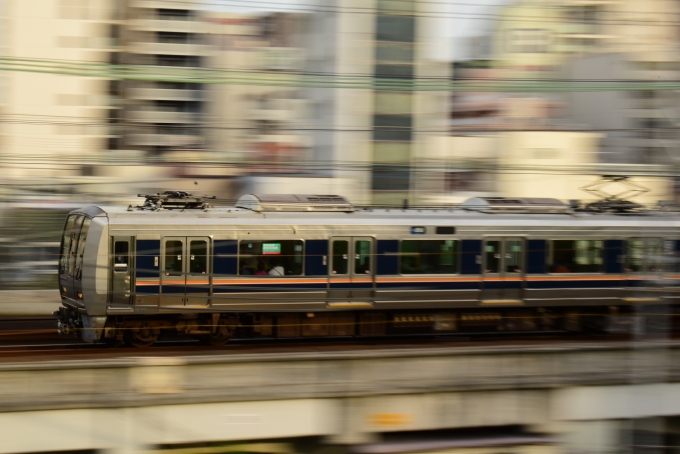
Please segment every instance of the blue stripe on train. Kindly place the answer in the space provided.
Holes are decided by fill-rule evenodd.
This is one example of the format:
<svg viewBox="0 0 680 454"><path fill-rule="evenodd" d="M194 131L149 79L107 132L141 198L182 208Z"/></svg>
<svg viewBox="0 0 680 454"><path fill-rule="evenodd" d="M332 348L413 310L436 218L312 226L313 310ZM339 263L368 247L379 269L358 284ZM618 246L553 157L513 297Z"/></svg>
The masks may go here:
<svg viewBox="0 0 680 454"><path fill-rule="evenodd" d="M138 294L157 294L159 293L159 289L160 287L156 285L150 286L139 286L139 285L135 287L135 292Z"/></svg>
<svg viewBox="0 0 680 454"><path fill-rule="evenodd" d="M414 282L392 283L378 283L376 287L379 289L397 289L401 288L408 289L438 290L457 289L478 289L480 286L480 281L470 282L451 281L447 282L428 282L424 283Z"/></svg>
<svg viewBox="0 0 680 454"><path fill-rule="evenodd" d="M544 280L546 281L527 281L527 285L526 288L535 289L552 289L565 288L569 289L574 288L612 288L624 286L624 281L620 280L585 280L553 281Z"/></svg>
<svg viewBox="0 0 680 454"><path fill-rule="evenodd" d="M327 286L325 283L313 284L296 284L278 284L256 285L221 285L223 284L213 286L213 292L264 292L268 291L272 292L284 290L287 291L299 291L322 290L326 290Z"/></svg>

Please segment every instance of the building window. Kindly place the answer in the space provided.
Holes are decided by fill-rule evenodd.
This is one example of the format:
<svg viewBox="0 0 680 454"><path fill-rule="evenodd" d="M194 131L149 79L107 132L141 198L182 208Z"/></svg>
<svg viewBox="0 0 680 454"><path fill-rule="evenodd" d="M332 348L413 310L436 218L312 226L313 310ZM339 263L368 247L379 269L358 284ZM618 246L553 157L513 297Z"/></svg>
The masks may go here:
<svg viewBox="0 0 680 454"><path fill-rule="evenodd" d="M415 36L415 16L401 16L379 15L377 16L376 31L376 40L379 41L402 42L414 42Z"/></svg>
<svg viewBox="0 0 680 454"><path fill-rule="evenodd" d="M407 165L374 165L372 173L372 190L389 191L406 191L409 189L410 177L410 167Z"/></svg>

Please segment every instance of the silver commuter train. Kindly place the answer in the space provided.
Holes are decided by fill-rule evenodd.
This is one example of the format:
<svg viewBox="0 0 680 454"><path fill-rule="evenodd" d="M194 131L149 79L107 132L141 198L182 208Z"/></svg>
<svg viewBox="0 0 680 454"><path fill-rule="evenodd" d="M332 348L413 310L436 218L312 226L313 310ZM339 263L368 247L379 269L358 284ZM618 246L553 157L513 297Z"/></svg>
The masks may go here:
<svg viewBox="0 0 680 454"><path fill-rule="evenodd" d="M149 346L164 332L180 333L217 345L225 343L239 329L243 335L272 337L382 335L391 333L491 331L577 330L621 321L624 325L633 305L673 304L680 296L665 290L680 278L675 258L680 242L680 216L674 213L652 212L622 215L579 212L554 199L473 198L454 209L358 209L341 196L245 195L232 207L210 207L207 198L176 191L147 196L143 206L123 208L88 207L70 212L66 222L61 245L59 279L62 306L57 312L59 333L74 333L86 341Z"/></svg>

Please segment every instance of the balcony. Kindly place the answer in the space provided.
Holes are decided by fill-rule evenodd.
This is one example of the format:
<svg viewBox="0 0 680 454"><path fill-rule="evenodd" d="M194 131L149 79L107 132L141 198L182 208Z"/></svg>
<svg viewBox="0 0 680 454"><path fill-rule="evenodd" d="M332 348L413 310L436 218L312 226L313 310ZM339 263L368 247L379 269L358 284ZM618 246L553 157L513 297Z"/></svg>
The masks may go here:
<svg viewBox="0 0 680 454"><path fill-rule="evenodd" d="M192 20L169 20L147 19L137 19L130 21L129 29L137 31L150 31L155 32L159 31L189 33L204 33L206 30L206 25L205 23Z"/></svg>
<svg viewBox="0 0 680 454"><path fill-rule="evenodd" d="M211 52L211 46L200 44L174 43L146 42L137 42L130 45L128 52L140 54L175 55L200 56L208 56Z"/></svg>
<svg viewBox="0 0 680 454"><path fill-rule="evenodd" d="M200 101L202 97L202 90L168 89L136 88L134 88L129 90L128 94L128 98L142 100L157 100L180 101Z"/></svg>
<svg viewBox="0 0 680 454"><path fill-rule="evenodd" d="M182 124L187 123L199 123L201 120L200 114L183 112L152 110L145 110L141 111L133 111L128 114L128 118L136 122L149 123L178 123Z"/></svg>
<svg viewBox="0 0 680 454"><path fill-rule="evenodd" d="M129 136L129 143L134 146L154 146L177 147L179 148L184 147L198 148L203 146L204 142L204 137L197 135L163 134L134 134Z"/></svg>

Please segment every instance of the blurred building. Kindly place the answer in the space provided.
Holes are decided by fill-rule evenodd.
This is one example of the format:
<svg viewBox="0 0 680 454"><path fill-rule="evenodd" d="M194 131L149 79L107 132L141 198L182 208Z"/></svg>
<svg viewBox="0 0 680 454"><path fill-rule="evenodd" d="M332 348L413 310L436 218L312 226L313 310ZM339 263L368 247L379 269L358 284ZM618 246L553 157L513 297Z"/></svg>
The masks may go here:
<svg viewBox="0 0 680 454"><path fill-rule="evenodd" d="M134 80L113 82L111 92L121 100L119 115L113 117L114 122L120 119L122 126L116 128L119 134L112 140L110 149L139 149L154 155L161 155L169 151L184 149L198 150L206 148L205 134L202 128L205 112L205 99L203 85L194 83ZM113 57L112 62L127 65L150 65L159 67L186 68L205 68L211 51L206 38L208 31L202 17L203 3L197 0L177 2L163 1L126 0L120 3L125 19L118 26L116 33L121 38L121 52Z"/></svg>
<svg viewBox="0 0 680 454"><path fill-rule="evenodd" d="M680 110L675 93L648 90L602 91L572 92L564 94L564 116L568 121L604 132L600 152L600 160L604 162L650 164L676 164L680 158L677 150L680 143L678 128L680 124ZM573 60L565 64L561 74L565 80L581 80L605 82L611 80L638 82L649 80L662 81L677 80L680 75L680 66L648 65L634 59L635 55L615 53L594 55Z"/></svg>
<svg viewBox="0 0 680 454"><path fill-rule="evenodd" d="M296 78L303 71L305 62L304 41L310 37L307 31L311 15L279 12L256 14L241 14L209 12L206 19L209 23L211 47L214 51L209 61L209 67L219 71L228 71L239 77L258 77L265 80L269 77L269 83L240 84L236 83L215 84L206 88L210 101L207 106L208 118L206 135L213 150L226 153L230 158L246 165L245 171L249 173L302 173L309 161L310 137L306 124L309 116L308 103L304 98L302 89L276 78L280 76Z"/></svg>
<svg viewBox="0 0 680 454"><path fill-rule="evenodd" d="M78 71L78 65L104 63L117 51L117 43L111 35L111 30L117 20L115 0L93 2L83 1L49 0L38 4L28 1L9 0L2 3L2 53L4 57L29 59L36 64L36 72L2 72L2 92L0 140L4 177L23 179L26 184L40 185L38 181L29 181L25 178L53 178L52 190L59 190L59 182L81 174L92 153L106 148L110 134L107 124L113 101L109 96L109 80L105 77L92 77L85 79L69 75L69 69ZM42 74L37 66L48 59L65 62L61 74Z"/></svg>
<svg viewBox="0 0 680 454"><path fill-rule="evenodd" d="M454 135L431 138L425 154L419 157L418 173L420 183L417 201L422 204L444 205L461 202L472 196L533 197L548 197L563 200L594 200L593 196L581 189L598 181L600 175L606 172L598 163L597 152L603 133L576 131L535 131L505 131L492 134L464 135ZM634 198L635 202L651 205L661 200L673 199L673 188L669 179L658 177L637 177L632 180L649 191ZM637 165L634 170L630 167L607 167L607 171L623 173L630 171L653 174L661 172L659 167ZM605 188L605 192L615 194L623 190L617 183Z"/></svg>
<svg viewBox="0 0 680 454"><path fill-rule="evenodd" d="M489 37L493 48L489 54L479 43L483 36L468 44L476 52L464 52L470 59L454 63L454 80L471 80L496 82L530 80L538 81L563 80L567 83L572 82L677 80L679 68L677 63L678 28L666 18L676 16L680 11L677 3L658 0L643 4L629 0L601 1L575 1L571 0L545 1L521 0L507 6L499 6L496 20ZM674 161L673 150L677 143L675 129L680 113L673 108L674 94L656 91L603 91L594 87L582 92L552 93L537 91L524 93L482 92L478 93L452 92L450 128L454 134L488 134L494 131L589 130L602 133L601 146L592 152L597 154L595 161L606 163L637 163L654 164Z"/></svg>
<svg viewBox="0 0 680 454"><path fill-rule="evenodd" d="M445 38L432 35L433 23L437 21L435 4L408 0L357 2L353 0L328 0L321 3L325 7L314 14L312 38L308 42L308 73L333 78L340 83L347 77L358 77L365 81L346 85L341 88L309 88L309 96L313 105L310 119L314 145L313 152L314 161L331 164L328 174L337 177L354 179L356 183L352 200L358 203L398 203L405 198L413 198L415 187L414 161L418 147L423 146L427 136L446 129L448 105L445 93L418 91L413 83L419 78L449 78L450 64L432 57L436 48ZM365 14L368 9L376 14Z"/></svg>

